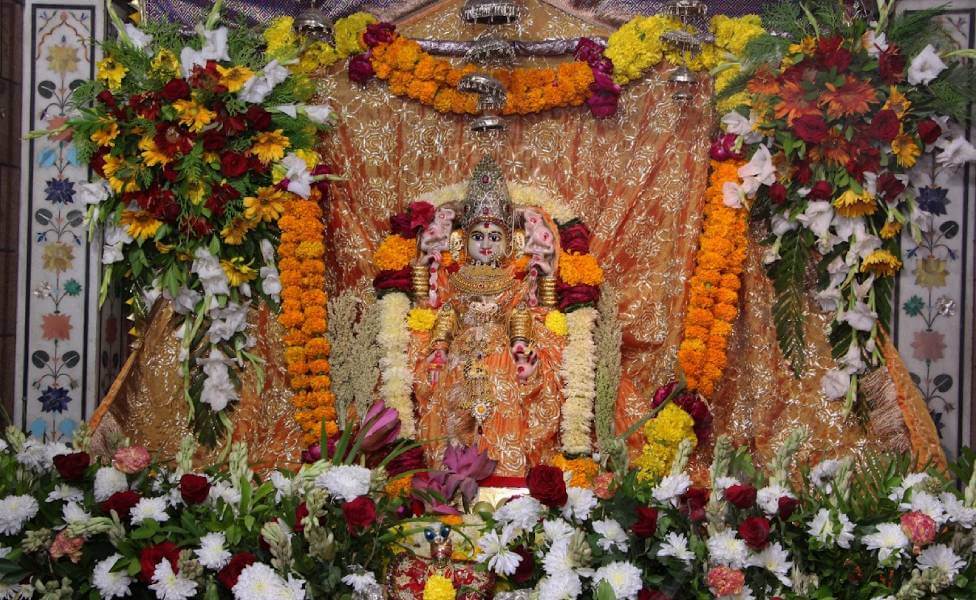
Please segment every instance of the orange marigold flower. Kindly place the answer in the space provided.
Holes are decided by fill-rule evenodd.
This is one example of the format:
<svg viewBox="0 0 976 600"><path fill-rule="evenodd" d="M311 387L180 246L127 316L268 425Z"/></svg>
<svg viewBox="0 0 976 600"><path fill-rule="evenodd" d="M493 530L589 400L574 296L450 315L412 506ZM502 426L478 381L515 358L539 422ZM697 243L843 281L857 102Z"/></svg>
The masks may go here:
<svg viewBox="0 0 976 600"><path fill-rule="evenodd" d="M386 237L374 253L373 260L374 266L381 271L386 270L399 270L409 265L412 260L416 257L417 252L416 241L408 239L398 235L391 235Z"/></svg>

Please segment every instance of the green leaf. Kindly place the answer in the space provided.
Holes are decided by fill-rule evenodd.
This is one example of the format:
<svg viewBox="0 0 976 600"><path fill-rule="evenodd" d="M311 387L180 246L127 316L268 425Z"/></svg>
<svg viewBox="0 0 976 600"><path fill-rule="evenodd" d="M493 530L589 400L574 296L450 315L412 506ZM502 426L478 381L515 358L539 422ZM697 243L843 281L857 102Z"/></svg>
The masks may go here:
<svg viewBox="0 0 976 600"><path fill-rule="evenodd" d="M607 580L602 580L600 584L597 589L596 593L595 600L616 600L616 597L610 584Z"/></svg>
<svg viewBox="0 0 976 600"><path fill-rule="evenodd" d="M781 259L768 266L768 273L773 283L775 294L773 314L779 345L784 356L790 363L795 376L800 377L806 367L805 322L805 273L813 242L812 233L807 230L797 230L786 233L781 239L780 252Z"/></svg>

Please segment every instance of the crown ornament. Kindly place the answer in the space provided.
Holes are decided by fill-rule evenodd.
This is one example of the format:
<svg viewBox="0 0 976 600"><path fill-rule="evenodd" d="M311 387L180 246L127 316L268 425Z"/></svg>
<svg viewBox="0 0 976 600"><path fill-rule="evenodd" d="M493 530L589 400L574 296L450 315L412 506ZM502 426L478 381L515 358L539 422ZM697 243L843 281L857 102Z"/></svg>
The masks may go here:
<svg viewBox="0 0 976 600"><path fill-rule="evenodd" d="M475 168L468 186L464 201L462 216L462 227L467 230L477 223L486 221L502 226L510 236L514 226L514 214L513 207L506 182L499 167L491 157L486 155Z"/></svg>

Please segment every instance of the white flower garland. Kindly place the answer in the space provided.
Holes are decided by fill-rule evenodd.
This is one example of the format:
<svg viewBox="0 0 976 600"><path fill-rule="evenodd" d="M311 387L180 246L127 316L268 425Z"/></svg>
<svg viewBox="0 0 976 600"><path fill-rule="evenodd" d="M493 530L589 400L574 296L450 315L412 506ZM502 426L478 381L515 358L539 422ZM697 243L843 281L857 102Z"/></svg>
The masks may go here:
<svg viewBox="0 0 976 600"><path fill-rule="evenodd" d="M568 335L560 374L563 381L565 401L562 412L562 449L564 453L575 454L585 454L591 452L591 432L596 391L595 378L595 343L593 337L593 330L597 315L596 309L588 306L567 314Z"/></svg>
<svg viewBox="0 0 976 600"><path fill-rule="evenodd" d="M411 399L413 380L413 374L408 365L408 350L410 335L407 326L407 316L410 309L410 301L407 295L398 292L387 294L380 299L380 325L377 341L384 353L379 362L381 377L380 393L387 405L397 410L401 423L401 433L403 437L412 438L416 432L416 428Z"/></svg>
<svg viewBox="0 0 976 600"><path fill-rule="evenodd" d="M508 184L509 193L515 205L526 207L534 206L542 209L559 224L564 224L578 217L573 210L563 202L555 198L546 189L536 186L513 183ZM467 182L463 182L445 186L418 196L415 201L427 202L437 207L450 202L458 202L464 199L467 189Z"/></svg>

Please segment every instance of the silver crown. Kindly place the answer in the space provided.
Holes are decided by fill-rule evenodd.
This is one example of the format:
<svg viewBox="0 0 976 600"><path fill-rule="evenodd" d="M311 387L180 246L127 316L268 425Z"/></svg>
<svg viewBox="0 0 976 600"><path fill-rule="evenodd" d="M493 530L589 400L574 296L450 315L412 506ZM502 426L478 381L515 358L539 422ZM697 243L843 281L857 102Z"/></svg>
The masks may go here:
<svg viewBox="0 0 976 600"><path fill-rule="evenodd" d="M499 80L490 75L479 73L472 73L464 76L459 80L457 88L460 92L479 94L479 111L499 109L505 106L507 96L505 88Z"/></svg>
<svg viewBox="0 0 976 600"><path fill-rule="evenodd" d="M467 22L480 24L497 25L511 23L519 19L519 8L513 0L466 0L461 12L462 19Z"/></svg>
<svg viewBox="0 0 976 600"><path fill-rule="evenodd" d="M514 211L506 182L499 167L492 158L486 155L475 168L468 186L464 202L462 216L462 226L466 229L477 223L485 221L494 223L502 227L511 235L514 224Z"/></svg>
<svg viewBox="0 0 976 600"><path fill-rule="evenodd" d="M489 66L499 66L510 65L515 62L516 56L515 48L511 41L499 38L492 35L480 36L472 42L464 57L466 62Z"/></svg>

